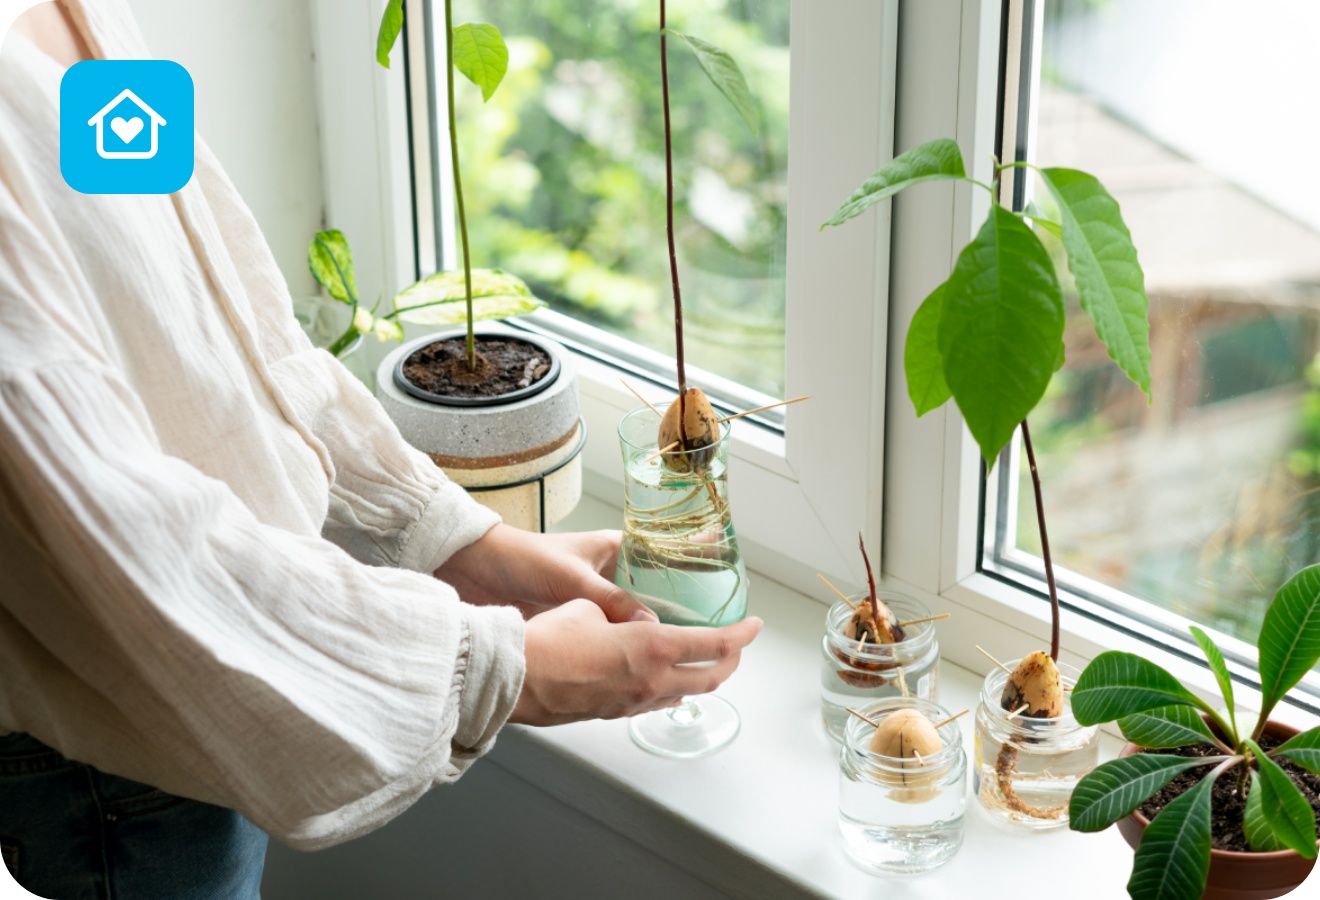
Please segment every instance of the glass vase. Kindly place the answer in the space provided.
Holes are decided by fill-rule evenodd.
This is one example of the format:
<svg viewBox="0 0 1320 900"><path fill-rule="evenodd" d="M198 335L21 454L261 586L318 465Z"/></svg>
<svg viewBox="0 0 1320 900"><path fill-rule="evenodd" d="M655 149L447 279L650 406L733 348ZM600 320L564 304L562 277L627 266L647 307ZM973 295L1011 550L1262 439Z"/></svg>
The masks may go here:
<svg viewBox="0 0 1320 900"><path fill-rule="evenodd" d="M655 612L663 623L699 627L716 627L737 622L747 614L747 574L737 542L728 501L727 470L730 427L721 423L717 442L691 452L659 452L656 439L661 419L648 407L626 414L618 430L624 466L625 498L623 537L614 581ZM732 741L739 729L738 713L727 701L707 695L699 699L688 698L677 708L634 717L629 726L634 740L645 749L664 756L693 757L705 755Z"/></svg>
<svg viewBox="0 0 1320 900"><path fill-rule="evenodd" d="M831 606L825 617L825 632L821 644L821 715L827 732L835 741L842 741L848 717L847 707L883 698L908 696L938 702L939 648L933 622L923 622L905 628L904 640L893 644L860 643L844 633L856 603L869 599L869 593L850 596L851 604L839 599ZM876 596L890 608L900 622L930 617L929 609L918 600L896 592L878 591Z"/></svg>
<svg viewBox="0 0 1320 900"><path fill-rule="evenodd" d="M952 858L962 845L967 786L967 765L959 721L949 721L951 715L937 704L915 698L894 697L862 705L858 711L877 724L898 710L915 709L934 723L946 723L936 730L944 745L937 753L916 758L890 757L873 752L869 745L876 728L859 717L849 716L840 753L839 827L845 850L856 863L866 869L884 873L919 873L938 867Z"/></svg>
<svg viewBox="0 0 1320 900"><path fill-rule="evenodd" d="M1070 694L1065 690L1064 714L1054 719L1011 715L999 702L1009 674L997 667L985 677L975 721L975 789L981 805L995 816L1019 826L1040 830L1066 826L1070 799L1075 784L1099 763L1099 726L1080 726L1071 714ZM1059 662L1058 666L1065 689L1073 687L1080 672L1074 667ZM1004 664L1012 671L1019 659Z"/></svg>

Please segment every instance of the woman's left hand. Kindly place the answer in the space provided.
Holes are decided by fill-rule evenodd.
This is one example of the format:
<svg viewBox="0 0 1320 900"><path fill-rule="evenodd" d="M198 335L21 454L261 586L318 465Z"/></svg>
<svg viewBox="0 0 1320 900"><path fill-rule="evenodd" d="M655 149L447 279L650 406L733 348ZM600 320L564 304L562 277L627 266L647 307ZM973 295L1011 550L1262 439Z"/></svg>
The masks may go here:
<svg viewBox="0 0 1320 900"><path fill-rule="evenodd" d="M599 605L610 622L656 621L655 615L626 591L612 583L622 535L614 530L539 535L499 523L474 543L457 552L433 574L455 588L464 602L480 605L495 604L518 606L527 617L574 599L582 598Z"/></svg>

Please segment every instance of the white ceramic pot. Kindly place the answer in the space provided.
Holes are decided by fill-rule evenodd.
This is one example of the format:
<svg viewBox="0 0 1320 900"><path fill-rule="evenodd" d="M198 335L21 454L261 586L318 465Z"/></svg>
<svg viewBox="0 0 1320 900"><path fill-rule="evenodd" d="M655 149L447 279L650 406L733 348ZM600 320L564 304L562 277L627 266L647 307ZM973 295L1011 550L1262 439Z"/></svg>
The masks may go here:
<svg viewBox="0 0 1320 900"><path fill-rule="evenodd" d="M477 335L511 338L536 344L552 356L552 372L541 381L549 383L529 395L516 394L480 400L480 405L453 405L424 398L425 393L408 384L402 375L402 362L425 345L466 334L464 328L447 330L407 342L387 355L377 370L376 389L379 400L408 442L429 455L453 481L469 489L475 499L499 513L507 523L533 532L557 523L576 507L581 495L581 447L586 438L580 415L577 371L569 354L556 342L499 324L489 323L477 327Z"/></svg>

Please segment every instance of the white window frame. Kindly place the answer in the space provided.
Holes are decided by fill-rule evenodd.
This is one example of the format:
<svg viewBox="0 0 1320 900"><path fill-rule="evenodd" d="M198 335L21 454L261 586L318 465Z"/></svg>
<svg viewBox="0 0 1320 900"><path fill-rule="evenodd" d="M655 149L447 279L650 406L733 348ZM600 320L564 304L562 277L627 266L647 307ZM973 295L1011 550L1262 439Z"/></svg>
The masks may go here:
<svg viewBox="0 0 1320 900"><path fill-rule="evenodd" d="M902 340L918 304L944 277L986 213L988 196L965 185L926 184L895 198L892 209L889 201L839 229L817 228L862 179L898 151L940 136L958 139L972 177L989 181L999 99L1000 21L1019 21L1032 0L923 0L904 4L900 20L897 0L813 0L792 5L786 395L813 394L813 400L786 408L784 431L747 423L735 430L731 482L736 524L752 569L826 603L815 572L852 587L861 581L855 539L861 529L890 589L905 590L953 617L939 626L944 659L974 670L986 669L977 644L1007 659L1038 649L1049 633L1049 609L1039 596L978 570L982 488L979 453L953 403L917 419L908 400L902 368ZM428 38L440 52L443 33L417 28L413 12L406 33L411 67L386 71L374 63L375 28L386 0L319 0L314 6L328 226L345 229L353 239L360 283L403 286L435 264L427 222L414 223L413 196L425 196L432 173L410 168L410 153L424 159L445 136L443 121L409 131L409 102L415 124L428 112L420 97L430 75L421 63ZM584 453L587 489L604 498L621 497L621 466L613 437L616 422L637 403L619 382L621 369L580 354L583 412L592 436ZM1192 657L1096 619L1066 612L1063 621L1064 659L1080 666L1107 648L1128 650L1159 663L1209 698L1217 695L1209 669ZM1312 721L1308 712L1286 706L1276 717L1303 725ZM1259 695L1239 684L1238 703L1250 707ZM554 326L554 317L537 314L531 327ZM441 153L438 175L443 196L447 162ZM673 396L651 384L651 398Z"/></svg>

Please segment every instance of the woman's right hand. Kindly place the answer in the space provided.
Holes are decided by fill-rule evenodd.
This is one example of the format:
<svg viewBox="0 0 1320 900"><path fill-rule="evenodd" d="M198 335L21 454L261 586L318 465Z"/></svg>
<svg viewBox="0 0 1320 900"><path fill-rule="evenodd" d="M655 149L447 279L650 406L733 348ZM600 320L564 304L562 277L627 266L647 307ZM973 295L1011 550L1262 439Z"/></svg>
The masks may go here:
<svg viewBox="0 0 1320 900"><path fill-rule="evenodd" d="M532 725L552 725L594 718L617 718L677 705L683 697L713 691L738 667L741 650L755 638L764 623L754 617L720 628L685 627L646 622L610 623L598 605L579 598L537 615L526 623L525 642L526 672L522 692L509 721Z"/></svg>

